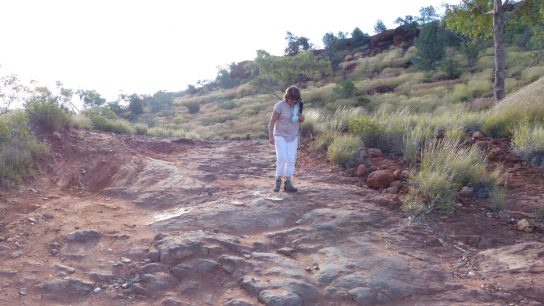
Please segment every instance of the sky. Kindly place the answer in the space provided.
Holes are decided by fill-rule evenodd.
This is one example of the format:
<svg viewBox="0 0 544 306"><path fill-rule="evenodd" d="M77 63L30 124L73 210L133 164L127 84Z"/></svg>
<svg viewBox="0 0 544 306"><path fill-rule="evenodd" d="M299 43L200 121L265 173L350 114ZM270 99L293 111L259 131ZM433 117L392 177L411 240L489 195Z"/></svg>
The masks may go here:
<svg viewBox="0 0 544 306"><path fill-rule="evenodd" d="M121 93L152 94L158 90L175 91L185 90L189 84L197 85L198 80L214 80L220 67L227 67L230 63L255 59L257 50L262 49L274 55L282 55L287 43L286 32L305 37L317 48L323 48L322 38L326 33L351 32L358 26L363 32L374 35L373 28L379 18L389 28L394 28L396 18L408 15L419 16L419 9L432 5L439 11L444 2L459 3L453 0L345 0L321 1L300 0L296 1L276 0L272 1L256 0L15 0L1 0L0 5L0 75L15 73L22 81L36 80L39 84L54 88L55 81L61 81L67 88L95 90L112 102Z"/></svg>

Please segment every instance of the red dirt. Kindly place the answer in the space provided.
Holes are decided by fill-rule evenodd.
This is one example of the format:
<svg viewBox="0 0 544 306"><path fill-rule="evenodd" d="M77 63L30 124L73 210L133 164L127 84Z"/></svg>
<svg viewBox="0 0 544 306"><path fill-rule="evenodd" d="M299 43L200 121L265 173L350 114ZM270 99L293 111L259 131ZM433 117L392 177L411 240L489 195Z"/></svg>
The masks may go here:
<svg viewBox="0 0 544 306"><path fill-rule="evenodd" d="M111 264L139 249L149 249L157 232L147 225L150 221L149 210L133 205L130 200L104 193L104 188L115 184L123 165L130 163L137 173L143 162L150 159L171 162L186 167L187 173L204 181L214 182L217 189L203 189L202 193L193 193L196 199L218 193L223 198L245 199L254 193L251 188L273 182L265 173L274 163L258 151L263 142L213 142L186 140L167 141L146 137L121 136L108 134L77 131L69 131L62 133L43 137L51 146L52 157L42 161L33 178L28 178L17 187L4 190L0 197L0 244L10 248L8 252L0 253L3 260L0 266L0 305L48 305L52 303L90 305L117 305L121 304L160 305L159 299L149 299L124 290L117 284L99 294L93 294L83 299L53 299L33 289L37 282L54 278L58 271L50 266L54 262L76 267L76 275L103 267L106 271ZM489 200L472 197L460 197L460 204L451 215L436 214L420 221L409 220L398 208L406 186L405 181L400 194L388 194L366 188L364 178L344 176L342 171L327 164L324 156L307 150L312 141L303 140L298 164L302 189L300 197L314 201L312 205L327 207L329 199L322 195L313 196L303 190L324 183L336 185L342 193L354 189L353 198L360 197L362 204L385 208L398 223L383 235L383 251L407 255L415 261L432 263L451 272L454 278L465 286L458 302L464 305L495 304L510 304L519 305L544 303L544 297L515 285L519 277L526 274L504 273L492 277L482 272L479 254L483 250L527 242L544 242L542 233L543 225L536 212L544 207L544 170L532 167L512 154L507 139L491 140L490 151L496 152L490 158L492 167L501 164L509 175L506 185L508 199L504 211L497 211ZM103 235L99 247L86 250L86 254L79 259L65 252L57 253L51 249L63 250L66 242L61 237L75 230L99 229ZM227 146L242 156L250 152L268 162L268 166L249 165L249 170L237 170L237 155L229 155L231 161L218 170L207 169L205 159L224 151ZM435 304L442 300L453 304L455 292L446 291L429 297L410 298L399 304ZM137 261L112 268L112 273L125 280L139 269ZM223 305L220 291L204 279L198 279L202 284L201 289L212 293L212 305ZM371 160L377 168L402 169L402 163L385 157ZM516 230L517 220L527 218L534 228L532 234ZM542 273L532 273L532 285L536 287L544 286ZM251 244L266 236L264 233L247 236L245 243ZM239 171L237 180L224 179L229 171ZM249 300L248 294L237 287L233 294ZM203 161L200 165L192 164L192 160ZM198 300L186 300L198 306ZM301 206L300 215L307 209ZM167 173L156 174L157 179ZM21 249L22 254L12 254ZM262 170L265 176L259 177Z"/></svg>

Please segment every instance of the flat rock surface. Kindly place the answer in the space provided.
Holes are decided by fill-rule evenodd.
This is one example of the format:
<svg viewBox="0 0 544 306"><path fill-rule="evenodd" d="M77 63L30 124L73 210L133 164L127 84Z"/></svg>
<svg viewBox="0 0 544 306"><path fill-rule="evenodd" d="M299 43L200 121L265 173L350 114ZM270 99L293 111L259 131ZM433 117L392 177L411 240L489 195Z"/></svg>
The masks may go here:
<svg viewBox="0 0 544 306"><path fill-rule="evenodd" d="M91 132L71 131L61 139L49 139L55 160L40 166L41 175L1 194L0 271L0 305L390 305L538 305L544 302L544 241L537 225L531 234L515 230L516 221L523 216L523 208L499 213L491 211L483 199L465 198L452 215L435 215L422 220L412 220L397 209L399 199L364 186L364 178L342 176L340 170L328 165L323 158L302 148L294 183L301 191L297 193L273 193L274 148L264 141L168 141L145 137L118 136ZM511 194L522 196L520 175ZM538 194L530 193L530 200L541 201ZM509 201L513 204L518 200L512 195ZM524 171L532 176L538 170Z"/></svg>

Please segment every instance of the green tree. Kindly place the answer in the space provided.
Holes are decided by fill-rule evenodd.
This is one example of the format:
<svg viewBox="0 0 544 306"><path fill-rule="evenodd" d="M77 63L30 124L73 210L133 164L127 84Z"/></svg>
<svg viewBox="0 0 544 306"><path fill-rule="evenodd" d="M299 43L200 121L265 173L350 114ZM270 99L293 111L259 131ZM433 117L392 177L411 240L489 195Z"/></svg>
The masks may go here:
<svg viewBox="0 0 544 306"><path fill-rule="evenodd" d="M347 98L351 97L355 94L356 90L355 84L350 80L344 80L337 84L333 90L336 94L337 94L342 98Z"/></svg>
<svg viewBox="0 0 544 306"><path fill-rule="evenodd" d="M123 97L129 102L128 105L128 109L131 113L133 118L143 113L144 111L144 106L146 101L145 96L143 96L136 94L132 94L132 95Z"/></svg>
<svg viewBox="0 0 544 306"><path fill-rule="evenodd" d="M344 58L346 51L349 46L349 39L347 39L347 32L339 32L337 36L330 32L326 33L322 39L325 49L324 48L325 54L331 63L334 70L338 69L340 63Z"/></svg>
<svg viewBox="0 0 544 306"><path fill-rule="evenodd" d="M505 70L506 64L504 38L505 27L508 23L516 14L520 14L526 17L525 20L541 20L544 16L544 2L541 0L523 0L519 1L499 0L463 0L460 4L447 6L445 19L448 26L455 31L473 39L493 37L495 53L494 94L496 100L500 100L504 98L505 94Z"/></svg>
<svg viewBox="0 0 544 306"><path fill-rule="evenodd" d="M80 89L76 91L76 93L80 98L83 102L83 106L85 109L90 108L95 108L100 107L105 104L106 100L96 91L94 90L86 90Z"/></svg>
<svg viewBox="0 0 544 306"><path fill-rule="evenodd" d="M112 102L107 102L106 105L107 109L111 110L114 113L119 117L123 117L122 116L125 110L125 107L122 106L119 101L110 101Z"/></svg>
<svg viewBox="0 0 544 306"><path fill-rule="evenodd" d="M170 107L174 98L174 94L173 93L162 90L163 91L158 91L156 92L149 98L148 103L150 107L151 112L155 113L163 109Z"/></svg>
<svg viewBox="0 0 544 306"><path fill-rule="evenodd" d="M423 7L419 10L420 16L417 20L419 24L425 24L439 19L439 17L434 7L432 5L427 7Z"/></svg>
<svg viewBox="0 0 544 306"><path fill-rule="evenodd" d="M254 73L256 77L255 84L264 89L278 98L281 99L277 93L282 92L289 86L295 84L300 84L308 80L321 78L332 73L331 63L327 60L318 60L310 50L302 52L294 56L274 56L263 50L257 50L257 56L254 61Z"/></svg>
<svg viewBox="0 0 544 306"><path fill-rule="evenodd" d="M24 86L20 84L20 82L17 76L13 74L0 77L0 115L8 112L13 103L17 103L21 99L21 95L24 91Z"/></svg>
<svg viewBox="0 0 544 306"><path fill-rule="evenodd" d="M377 34L379 34L387 30L387 28L383 22L382 20L377 20L376 24L374 26L374 32Z"/></svg>
<svg viewBox="0 0 544 306"><path fill-rule="evenodd" d="M351 35L351 43L352 47L356 48L361 47L368 44L370 41L370 37L367 33L362 32L357 26L353 31Z"/></svg>
<svg viewBox="0 0 544 306"><path fill-rule="evenodd" d="M434 21L429 23L422 25L419 37L416 38L414 43L417 50L415 56L414 61L417 68L424 70L434 70L440 61L441 61L445 54L445 50L446 46L444 37L445 35L443 29L438 21Z"/></svg>
<svg viewBox="0 0 544 306"><path fill-rule="evenodd" d="M299 37L295 36L290 32L288 31L285 39L287 40L288 44L284 51L286 56L294 56L298 54L303 51L309 50L311 48L311 44L309 43L309 39L305 37Z"/></svg>

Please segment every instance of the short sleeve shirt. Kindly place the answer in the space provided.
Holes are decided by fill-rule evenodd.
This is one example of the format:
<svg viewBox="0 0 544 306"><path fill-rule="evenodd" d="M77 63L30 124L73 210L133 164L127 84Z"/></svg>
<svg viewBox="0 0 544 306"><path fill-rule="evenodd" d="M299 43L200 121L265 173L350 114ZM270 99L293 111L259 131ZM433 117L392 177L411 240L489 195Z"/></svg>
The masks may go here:
<svg viewBox="0 0 544 306"><path fill-rule="evenodd" d="M274 127L273 136L280 136L284 137L288 141L292 141L297 138L300 126L300 123L297 119L295 122L291 121L294 111L295 106L290 106L287 102L282 100L278 102L274 105L273 111L280 114L276 123Z"/></svg>

